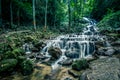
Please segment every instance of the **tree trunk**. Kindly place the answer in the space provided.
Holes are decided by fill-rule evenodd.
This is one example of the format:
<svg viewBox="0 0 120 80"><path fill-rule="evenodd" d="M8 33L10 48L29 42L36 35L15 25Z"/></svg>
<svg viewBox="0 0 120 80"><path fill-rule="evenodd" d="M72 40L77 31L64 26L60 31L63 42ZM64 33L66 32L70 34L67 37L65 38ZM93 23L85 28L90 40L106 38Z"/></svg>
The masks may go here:
<svg viewBox="0 0 120 80"><path fill-rule="evenodd" d="M0 0L0 27L2 27L2 9L1 2L3 1Z"/></svg>
<svg viewBox="0 0 120 80"><path fill-rule="evenodd" d="M19 27L20 25L20 9L18 7L17 16L17 21L18 19L17 23Z"/></svg>
<svg viewBox="0 0 120 80"><path fill-rule="evenodd" d="M11 23L11 28L13 24L13 13L12 6L12 2L10 2L10 23L11 21L10 25Z"/></svg>
<svg viewBox="0 0 120 80"><path fill-rule="evenodd" d="M74 8L74 26L76 26L76 19L77 7L77 0L74 0L74 5L75 3Z"/></svg>
<svg viewBox="0 0 120 80"><path fill-rule="evenodd" d="M56 13L55 15L54 18L55 16L54 21L54 27L56 30L56 23L55 25L56 21Z"/></svg>
<svg viewBox="0 0 120 80"><path fill-rule="evenodd" d="M46 0L46 4L45 13L45 22L44 31L46 31L47 25L47 6L48 0Z"/></svg>
<svg viewBox="0 0 120 80"><path fill-rule="evenodd" d="M83 17L84 11L84 0L81 0L81 17Z"/></svg>
<svg viewBox="0 0 120 80"><path fill-rule="evenodd" d="M35 12L35 0L33 0L33 23L34 29L36 32L36 23Z"/></svg>
<svg viewBox="0 0 120 80"><path fill-rule="evenodd" d="M69 19L68 32L70 31L71 23L71 15L70 4L70 0L68 0L68 11Z"/></svg>

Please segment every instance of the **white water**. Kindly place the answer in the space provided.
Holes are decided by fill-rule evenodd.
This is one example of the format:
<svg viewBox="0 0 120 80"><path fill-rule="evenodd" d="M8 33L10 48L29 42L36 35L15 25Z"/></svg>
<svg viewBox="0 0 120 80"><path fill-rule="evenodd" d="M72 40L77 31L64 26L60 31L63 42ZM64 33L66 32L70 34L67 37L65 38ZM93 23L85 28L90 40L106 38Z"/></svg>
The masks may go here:
<svg viewBox="0 0 120 80"><path fill-rule="evenodd" d="M58 36L58 37L52 40L50 40L47 42L47 46L45 46L41 52L44 54L46 55L44 56L50 56L48 52L49 48L52 47L56 47L60 48L62 52L62 56L54 63L52 64L52 68L53 70L61 66L57 63L64 60L68 58L69 57L73 59L77 59L90 57L94 52L95 48L94 40L95 41L97 41L99 38L98 31L96 27L95 23L84 17L84 21L85 19L88 23L89 21L89 25L83 29L83 31L81 35L74 34L70 34ZM68 56L64 54L68 54L72 56Z"/></svg>
<svg viewBox="0 0 120 80"><path fill-rule="evenodd" d="M54 70L61 66L62 65L57 64L60 62L67 59L67 58L76 59L86 58L91 57L95 50L95 42L101 40L99 41L104 40L101 36L99 36L98 28L97 28L95 23L91 20L88 20L90 19L84 17L83 19L87 21L89 23L88 26L87 26L84 28L82 33L78 34L71 34L61 35L56 38L52 40L48 40L47 43L47 45L42 49L41 54L45 55L43 56L51 57L48 52L49 48L51 47L55 47L59 48L62 52L62 54L60 58L54 63L51 65L53 70ZM25 50L29 52L31 50ZM105 44L109 45L108 42Z"/></svg>
<svg viewBox="0 0 120 80"><path fill-rule="evenodd" d="M107 42L107 38L104 36L100 36L98 30L98 28L97 28L95 23L91 20L88 19L84 17L83 19L87 21L89 23L88 26L87 26L84 28L82 33L76 34L71 34L61 35L57 37L54 39L49 40L45 43L48 44L42 49L41 54L42 54L47 57L51 57L48 52L49 48L51 47L55 47L59 48L62 52L62 54L60 58L54 63L51 66L53 70L57 69L63 65L58 64L59 62L67 60L69 58L74 60L84 58L90 58L95 51L95 42L98 41L102 41L106 43L104 43L107 47L111 47L110 46L109 42ZM31 52L31 50L30 50L33 45L26 43L23 46L24 51L25 49L26 54L30 54Z"/></svg>

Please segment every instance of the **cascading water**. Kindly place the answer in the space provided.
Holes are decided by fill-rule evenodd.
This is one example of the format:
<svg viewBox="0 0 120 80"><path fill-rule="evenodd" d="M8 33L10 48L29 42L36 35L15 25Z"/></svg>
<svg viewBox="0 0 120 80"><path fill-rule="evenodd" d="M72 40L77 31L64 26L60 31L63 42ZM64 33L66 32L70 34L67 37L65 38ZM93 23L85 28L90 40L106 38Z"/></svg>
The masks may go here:
<svg viewBox="0 0 120 80"><path fill-rule="evenodd" d="M68 58L77 59L83 58L87 58L87 57L92 55L94 53L95 49L95 44L94 42L98 40L99 40L100 36L98 34L97 27L96 29L96 24L92 21L91 21L88 19L84 17L84 21L85 20L90 23L88 25L86 28L85 27L81 35L79 34L70 34L58 36L58 37L52 40L50 40L47 42L47 46L45 46L41 52L42 53L46 56L50 56L48 52L49 48L52 47L56 47L60 49L61 49L62 53L62 56L53 64L52 65L52 69L55 69L59 67L60 65L58 64L59 62Z"/></svg>

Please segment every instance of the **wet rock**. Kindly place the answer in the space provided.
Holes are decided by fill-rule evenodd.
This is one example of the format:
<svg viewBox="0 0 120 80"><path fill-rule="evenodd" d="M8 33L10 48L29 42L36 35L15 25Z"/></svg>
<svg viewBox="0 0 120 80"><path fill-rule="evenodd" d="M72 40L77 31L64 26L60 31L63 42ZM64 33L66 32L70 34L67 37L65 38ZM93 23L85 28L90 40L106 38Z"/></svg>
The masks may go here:
<svg viewBox="0 0 120 80"><path fill-rule="evenodd" d="M42 57L43 56L36 56L36 60L40 60Z"/></svg>
<svg viewBox="0 0 120 80"><path fill-rule="evenodd" d="M74 72L75 71L69 70L68 69L68 73L74 77L74 78L78 78L80 76Z"/></svg>
<svg viewBox="0 0 120 80"><path fill-rule="evenodd" d="M48 51L49 53L52 57L52 59L56 59L60 58L60 57L62 54L62 52L59 48L55 47L51 47Z"/></svg>
<svg viewBox="0 0 120 80"><path fill-rule="evenodd" d="M28 57L31 59L35 58L35 54L30 54Z"/></svg>
<svg viewBox="0 0 120 80"><path fill-rule="evenodd" d="M48 74L47 74L44 76L44 80L51 80L51 76Z"/></svg>
<svg viewBox="0 0 120 80"><path fill-rule="evenodd" d="M88 31L83 34L87 35L92 35L92 32Z"/></svg>
<svg viewBox="0 0 120 80"><path fill-rule="evenodd" d="M75 51L66 51L65 54L67 57L72 58L79 58L79 52Z"/></svg>
<svg viewBox="0 0 120 80"><path fill-rule="evenodd" d="M45 47L46 44L44 42L40 41L40 42L34 44L34 47L40 50L44 47Z"/></svg>
<svg viewBox="0 0 120 80"><path fill-rule="evenodd" d="M72 78L68 77L67 77L63 80L74 80Z"/></svg>
<svg viewBox="0 0 120 80"><path fill-rule="evenodd" d="M37 58L35 59L40 60L45 60L49 58L50 57L42 56L44 55L40 55L35 57Z"/></svg>
<svg viewBox="0 0 120 80"><path fill-rule="evenodd" d="M99 48L97 52L98 54L98 55L111 56L115 53L115 49L114 51L113 47L103 47Z"/></svg>
<svg viewBox="0 0 120 80"><path fill-rule="evenodd" d="M120 28L117 28L116 31L118 33L120 33Z"/></svg>
<svg viewBox="0 0 120 80"><path fill-rule="evenodd" d="M34 47L30 50L33 52L39 52L39 49Z"/></svg>
<svg viewBox="0 0 120 80"><path fill-rule="evenodd" d="M110 58L102 58L94 61L90 63L90 69L92 70L86 70L81 76L79 80L120 80L120 76L119 78L120 73L120 69L119 65L120 67L120 62L118 58L112 57Z"/></svg>
<svg viewBox="0 0 120 80"><path fill-rule="evenodd" d="M64 66L68 66L72 64L73 60L71 59L68 59L64 60L58 63Z"/></svg>
<svg viewBox="0 0 120 80"><path fill-rule="evenodd" d="M120 53L120 47L114 47L115 53L118 53L116 54Z"/></svg>
<svg viewBox="0 0 120 80"><path fill-rule="evenodd" d="M116 46L120 47L120 41L119 40L111 43L112 46Z"/></svg>
<svg viewBox="0 0 120 80"><path fill-rule="evenodd" d="M99 48L105 45L103 43L105 42L102 41L98 41L96 42L95 43L96 47Z"/></svg>

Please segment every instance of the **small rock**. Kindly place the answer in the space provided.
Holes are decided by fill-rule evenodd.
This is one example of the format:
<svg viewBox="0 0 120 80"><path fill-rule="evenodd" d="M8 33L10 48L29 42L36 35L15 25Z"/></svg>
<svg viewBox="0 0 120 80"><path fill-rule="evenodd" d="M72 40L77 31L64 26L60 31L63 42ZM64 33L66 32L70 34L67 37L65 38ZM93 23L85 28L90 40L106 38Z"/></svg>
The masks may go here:
<svg viewBox="0 0 120 80"><path fill-rule="evenodd" d="M68 59L64 60L58 63L64 66L68 66L72 64L73 60L71 59Z"/></svg>
<svg viewBox="0 0 120 80"><path fill-rule="evenodd" d="M117 47L115 46L119 46L120 48L120 41L114 41L116 42L112 42L111 45Z"/></svg>
<svg viewBox="0 0 120 80"><path fill-rule="evenodd" d="M34 47L30 50L33 52L39 52L39 49Z"/></svg>
<svg viewBox="0 0 120 80"><path fill-rule="evenodd" d="M74 80L72 78L68 77L67 77L63 80Z"/></svg>

